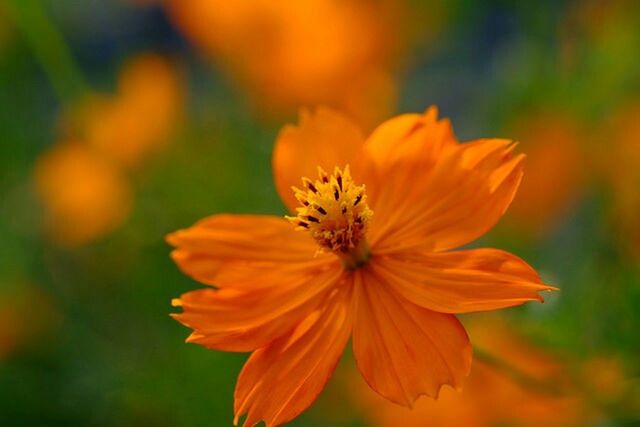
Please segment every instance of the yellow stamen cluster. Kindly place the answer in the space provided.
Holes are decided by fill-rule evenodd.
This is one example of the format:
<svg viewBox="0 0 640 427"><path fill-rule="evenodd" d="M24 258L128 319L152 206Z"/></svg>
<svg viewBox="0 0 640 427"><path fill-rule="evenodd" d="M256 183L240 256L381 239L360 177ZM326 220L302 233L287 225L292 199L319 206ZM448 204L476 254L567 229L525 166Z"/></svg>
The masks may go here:
<svg viewBox="0 0 640 427"><path fill-rule="evenodd" d="M373 214L366 202L365 186L356 184L352 181L348 164L342 171L338 166L330 176L322 168L318 168L318 179L314 183L307 177L302 178L303 189L293 187L296 199L301 203L301 207L297 208L297 217L286 217L300 230L308 231L322 248L331 250L339 256L352 253L360 248L365 242L364 238L370 220Z"/></svg>

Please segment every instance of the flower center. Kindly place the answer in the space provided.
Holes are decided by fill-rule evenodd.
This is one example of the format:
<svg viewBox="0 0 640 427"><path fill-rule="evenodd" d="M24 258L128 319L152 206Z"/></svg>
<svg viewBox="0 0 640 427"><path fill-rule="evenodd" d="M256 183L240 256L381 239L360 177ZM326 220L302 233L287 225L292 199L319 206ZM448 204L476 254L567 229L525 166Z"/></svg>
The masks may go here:
<svg viewBox="0 0 640 427"><path fill-rule="evenodd" d="M371 255L365 236L369 222L373 214L366 202L365 186L356 184L352 181L348 165L342 170L336 166L332 175L327 174L322 168L318 167L318 179L313 181L306 177L302 177L303 189L293 187L295 196L302 206L296 209L298 216L286 218L296 226L296 230L308 231L320 246L321 250L330 250L340 257L346 269L352 270L366 264Z"/></svg>

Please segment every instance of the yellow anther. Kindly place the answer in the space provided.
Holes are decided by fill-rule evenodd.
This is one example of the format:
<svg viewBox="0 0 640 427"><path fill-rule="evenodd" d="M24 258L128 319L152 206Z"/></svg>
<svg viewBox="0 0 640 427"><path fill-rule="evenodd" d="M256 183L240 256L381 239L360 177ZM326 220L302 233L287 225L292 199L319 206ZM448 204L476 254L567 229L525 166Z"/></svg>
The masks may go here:
<svg viewBox="0 0 640 427"><path fill-rule="evenodd" d="M301 205L296 210L298 215L294 217L287 217L298 229L308 231L321 247L332 251L342 258L361 250L365 243L365 236L369 222L373 214L366 201L365 186L355 184L352 179L348 165L342 170L336 166L332 175L327 174L322 168L318 167L318 179L314 181L306 177L302 177L302 188L293 187L294 195Z"/></svg>

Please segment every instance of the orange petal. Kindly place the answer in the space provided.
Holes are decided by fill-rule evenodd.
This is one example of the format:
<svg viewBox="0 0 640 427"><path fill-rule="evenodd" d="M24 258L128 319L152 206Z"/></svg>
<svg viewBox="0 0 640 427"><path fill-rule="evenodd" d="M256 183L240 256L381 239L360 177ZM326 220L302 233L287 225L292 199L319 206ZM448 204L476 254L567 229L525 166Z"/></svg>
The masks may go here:
<svg viewBox="0 0 640 427"><path fill-rule="evenodd" d="M331 295L322 309L311 314L289 335L281 337L268 346L254 352L243 368L238 380L235 392L235 425L243 414L247 414L243 426L253 426L263 419L268 427L280 425L293 419L310 406L322 390L330 377L342 353L351 332L351 319L349 310L351 283L344 283Z"/></svg>
<svg viewBox="0 0 640 427"><path fill-rule="evenodd" d="M498 309L522 304L528 301L544 301L538 292L556 289L543 284L539 276L529 265L519 258L509 253L493 249L475 249L471 250L441 253L413 252L385 257L376 257L370 268L395 291L416 305L440 312L449 313L460 313Z"/></svg>
<svg viewBox="0 0 640 427"><path fill-rule="evenodd" d="M240 287L244 285L251 286L263 280L270 282L274 276L283 279L298 275L313 266L320 266L336 263L335 258L329 254L315 256L318 247L307 234L295 231L293 226L283 218L272 216L246 215L216 215L202 220L189 228L172 233L167 236L167 241L175 247L172 257L184 273L200 282L221 287L228 286Z"/></svg>
<svg viewBox="0 0 640 427"><path fill-rule="evenodd" d="M470 369L472 354L471 345L463 327L454 315L439 313L417 306L398 295L370 271L356 272L355 293L355 314L353 330L353 348L358 368L371 388L387 399L399 404L412 407L414 401L422 394L437 398L442 385L448 384L459 390Z"/></svg>
<svg viewBox="0 0 640 427"><path fill-rule="evenodd" d="M410 248L420 248L433 251L441 251L461 246L480 237L495 225L512 201L523 174L523 155L513 155L513 142L505 140L487 139L459 145L444 152L433 168L420 171L414 167L409 175L406 171L413 165L392 169L376 203L382 205L384 209L375 210L377 224L372 224L372 245L378 253L398 252Z"/></svg>
<svg viewBox="0 0 640 427"><path fill-rule="evenodd" d="M171 315L177 320L194 330L187 341L200 344L206 347L226 351L251 351L264 346L291 330L315 309L325 297L326 291L336 284L342 273L339 268L318 274L312 270L294 279L288 278L291 282L285 283L275 277L272 283L264 284L264 280L249 290L244 289L224 288L220 290L204 289L190 292L173 301L173 306L181 306L185 312Z"/></svg>
<svg viewBox="0 0 640 427"><path fill-rule="evenodd" d="M375 165L377 170L386 172L400 162L419 159L423 164L433 164L439 157L441 152L448 147L457 143L450 121L446 119L438 120L438 107L432 106L423 114L406 114L395 117L381 124L366 141L365 150L369 158Z"/></svg>
<svg viewBox="0 0 640 427"><path fill-rule="evenodd" d="M388 218L391 213L400 209L415 186L415 181L431 170L444 151L458 145L451 125L447 119L439 120L437 107L432 106L423 114L404 114L391 119L380 125L365 142L364 150L366 158L368 184L367 191L372 207L378 218ZM384 191L392 188L394 191ZM386 220L381 219L378 223Z"/></svg>
<svg viewBox="0 0 640 427"><path fill-rule="evenodd" d="M278 137L274 149L272 162L276 187L282 199L292 213L299 204L295 198L291 189L292 186L300 186L302 177L316 178L318 165L330 173L337 166L342 167L350 163L353 178L358 178L358 167L359 155L364 139L360 129L347 117L333 110L321 107L314 112L304 110L300 111L300 124L296 126L289 125L283 128Z"/></svg>

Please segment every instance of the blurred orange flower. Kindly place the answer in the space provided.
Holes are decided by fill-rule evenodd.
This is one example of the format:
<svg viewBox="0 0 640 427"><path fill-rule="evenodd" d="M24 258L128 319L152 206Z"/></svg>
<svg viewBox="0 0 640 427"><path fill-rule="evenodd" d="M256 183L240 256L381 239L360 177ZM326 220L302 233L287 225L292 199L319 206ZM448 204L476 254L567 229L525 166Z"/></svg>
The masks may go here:
<svg viewBox="0 0 640 427"><path fill-rule="evenodd" d="M572 4L568 16L571 24L594 41L598 41L605 37L615 35L616 31L615 28L618 23L627 21L637 15L640 10L636 2L632 0L615 0L604 3L598 0L586 0L579 3Z"/></svg>
<svg viewBox="0 0 640 427"><path fill-rule="evenodd" d="M509 131L522 145L527 154L527 174L524 178L517 195L505 220L534 234L538 234L547 230L560 218L568 213L577 202L583 190L587 166L585 152L585 138L576 120L556 114L542 114L515 122L511 126Z"/></svg>
<svg viewBox="0 0 640 427"><path fill-rule="evenodd" d="M586 379L586 385L589 390L597 399L608 403L621 400L629 391L628 380L625 376L624 370L620 360L613 357L609 357L601 356L590 360L582 366L582 378Z"/></svg>
<svg viewBox="0 0 640 427"><path fill-rule="evenodd" d="M77 246L108 233L118 227L126 218L132 203L129 184L118 168L85 145L71 141L56 145L42 155L35 166L34 175L37 192L43 204L47 231L55 241L64 246Z"/></svg>
<svg viewBox="0 0 640 427"><path fill-rule="evenodd" d="M183 91L182 82L174 66L166 59L160 55L148 53L138 55L126 63L121 72L118 83L118 91L115 97L100 96L92 98L81 113L81 137L105 155L126 166L136 166L151 153L161 148L175 128L180 118L183 105Z"/></svg>
<svg viewBox="0 0 640 427"><path fill-rule="evenodd" d="M401 11L397 2L385 1L368 2L357 0L315 0L301 1L239 0L233 2L216 0L172 0L167 2L169 12L178 27L209 55L217 60L237 82L244 86L249 94L270 113L295 111L300 105L327 104L347 111L367 125L387 117L395 105L396 89L389 70L403 37L403 27L397 24Z"/></svg>
<svg viewBox="0 0 640 427"><path fill-rule="evenodd" d="M41 156L34 172L38 193L44 206L46 226L53 239L63 246L79 246L116 230L125 220L132 206L132 193L126 172L127 168L138 166L152 153L162 148L180 119L183 100L182 82L173 65L166 59L158 55L149 53L138 55L127 62L119 75L118 90L115 96L95 95L85 100L64 118L62 141Z"/></svg>
<svg viewBox="0 0 640 427"><path fill-rule="evenodd" d="M602 355L592 358L582 365L580 370L582 385L592 402L603 408L605 414L617 414L620 419L626 419L638 421L638 417L640 413L640 384L637 377L632 375L620 358L610 355Z"/></svg>
<svg viewBox="0 0 640 427"><path fill-rule="evenodd" d="M13 284L4 284L0 289L0 363L5 358L21 348L41 339L43 334L50 332L59 322L59 315L54 308L46 294L32 285L25 285L17 286Z"/></svg>
<svg viewBox="0 0 640 427"><path fill-rule="evenodd" d="M593 415L569 379L566 366L557 358L532 344L502 322L493 319L468 324L469 331L476 345L490 350L492 355L498 356L502 362L487 356L483 358L476 357L470 375L463 391L444 390L438 400L420 399L412 410L389 404L374 393L355 375L350 380L350 388L354 400L373 427L403 426L412 427L436 426L441 427L486 427L506 425L516 427L555 426L560 427L583 426Z"/></svg>
<svg viewBox="0 0 640 427"><path fill-rule="evenodd" d="M325 386L350 336L358 367L370 386L388 400L410 407L421 394L436 398L445 383L459 389L471 366L471 347L466 332L454 314L508 307L543 299L537 292L554 289L542 283L536 272L517 256L494 249L450 250L479 238L493 226L508 207L521 180L523 155L514 155L511 140L485 139L459 144L448 120L438 120L435 106L423 114L405 114L383 123L366 140L358 128L342 115L327 109L318 109L314 114L302 113L300 126L286 126L279 135L272 158L276 187L293 216L219 215L203 219L190 228L169 234L173 259L187 275L219 289L209 288L186 293L172 303L185 311L173 317L194 330L187 341L224 351L254 351L239 376L235 394L235 422L246 413L245 425L253 426L263 419L269 427L292 420L310 405ZM290 189L301 181L303 187Z"/></svg>
<svg viewBox="0 0 640 427"><path fill-rule="evenodd" d="M604 177L606 183L611 190L609 194L611 210L609 214L611 221L625 245L635 256L640 256L640 193L638 189L640 185L640 123L637 118L640 113L640 104L627 106L614 114L603 126L598 137L598 145L596 149L596 160L601 173Z"/></svg>
<svg viewBox="0 0 640 427"><path fill-rule="evenodd" d="M0 53L10 42L12 38L13 28L9 19L5 4L0 4Z"/></svg>

